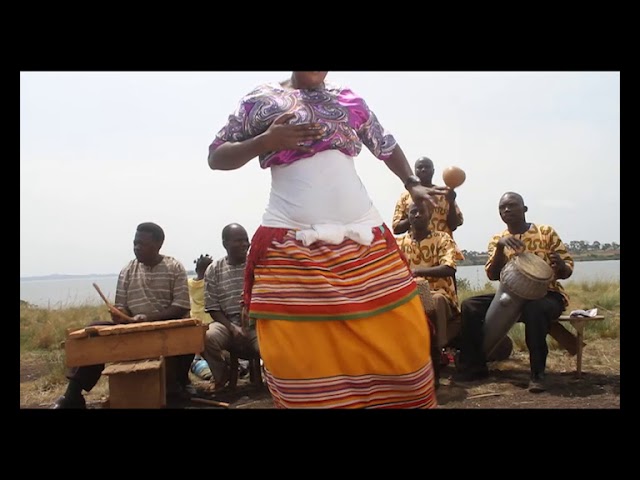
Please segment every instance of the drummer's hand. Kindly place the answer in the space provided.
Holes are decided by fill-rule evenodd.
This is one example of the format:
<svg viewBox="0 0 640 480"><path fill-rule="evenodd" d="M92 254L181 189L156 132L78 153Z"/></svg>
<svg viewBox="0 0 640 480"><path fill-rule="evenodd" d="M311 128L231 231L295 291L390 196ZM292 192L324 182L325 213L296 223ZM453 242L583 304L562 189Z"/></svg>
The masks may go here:
<svg viewBox="0 0 640 480"><path fill-rule="evenodd" d="M428 187L419 184L411 186L408 190L413 202L418 206L422 212L429 208L437 207L437 202L436 195L446 195L450 188L442 186Z"/></svg>
<svg viewBox="0 0 640 480"><path fill-rule="evenodd" d="M564 261L557 252L552 252L549 254L551 262L551 266L557 278L564 270L566 265Z"/></svg>
<svg viewBox="0 0 640 480"><path fill-rule="evenodd" d="M148 321L148 318L146 314L138 314L133 317L135 323L141 322L145 322Z"/></svg>
<svg viewBox="0 0 640 480"><path fill-rule="evenodd" d="M507 236L501 238L498 242L498 247L504 249L504 247L508 247L515 251L516 253L520 253L525 250L525 244L519 239L513 236Z"/></svg>
<svg viewBox="0 0 640 480"><path fill-rule="evenodd" d="M111 315L112 322L113 322L117 324L122 324L127 323L129 322L125 319L120 315L119 316L118 312L126 313L116 307L110 307L109 311Z"/></svg>

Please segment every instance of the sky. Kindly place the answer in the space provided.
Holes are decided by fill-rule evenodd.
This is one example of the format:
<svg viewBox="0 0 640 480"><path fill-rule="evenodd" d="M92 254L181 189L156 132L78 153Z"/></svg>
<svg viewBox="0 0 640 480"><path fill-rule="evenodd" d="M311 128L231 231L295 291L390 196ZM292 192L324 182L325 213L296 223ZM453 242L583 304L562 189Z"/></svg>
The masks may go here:
<svg viewBox="0 0 640 480"><path fill-rule="evenodd" d="M137 224L151 220L163 227L166 237L161 253L177 258L191 271L196 257L206 253L217 259L225 255L220 231L232 221L243 225L251 236L260 223L269 196L270 172L260 168L256 159L235 171L212 171L207 164L208 146L236 107L240 98L260 83L287 79L291 72L53 72L20 72L20 277L59 274L80 275L117 273L133 257L133 240ZM466 182L456 189L458 203L465 220L453 235L461 250L486 252L490 237L506 228L498 213L498 198L507 191L521 193L528 208L527 221L552 225L566 244L573 241L620 243L620 72L449 72L419 71L333 72L325 80L347 86L363 97L386 130L394 135L412 165L422 155L434 160L434 183L442 184L442 170L455 165L466 171ZM355 164L375 206L389 225L404 185L364 147Z"/></svg>

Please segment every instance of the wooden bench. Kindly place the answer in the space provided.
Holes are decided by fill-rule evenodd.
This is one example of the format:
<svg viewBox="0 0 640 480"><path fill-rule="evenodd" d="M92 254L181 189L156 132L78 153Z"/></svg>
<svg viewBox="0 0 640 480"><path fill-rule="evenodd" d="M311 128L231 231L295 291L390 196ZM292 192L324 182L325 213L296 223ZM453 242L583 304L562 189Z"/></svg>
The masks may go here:
<svg viewBox="0 0 640 480"><path fill-rule="evenodd" d="M102 373L109 377L109 408L166 408L166 369L164 356L157 359L149 359L134 361L112 363L105 368Z"/></svg>
<svg viewBox="0 0 640 480"><path fill-rule="evenodd" d="M568 315L562 315L552 323L549 334L564 348L568 351L571 356L576 355L576 360L577 366L576 373L579 378L582 372L582 361L583 349L586 345L584 342L584 328L587 322L594 321L602 321L605 317L602 315L597 315L593 317L572 317ZM561 323L568 322L574 327L576 334L571 332Z"/></svg>

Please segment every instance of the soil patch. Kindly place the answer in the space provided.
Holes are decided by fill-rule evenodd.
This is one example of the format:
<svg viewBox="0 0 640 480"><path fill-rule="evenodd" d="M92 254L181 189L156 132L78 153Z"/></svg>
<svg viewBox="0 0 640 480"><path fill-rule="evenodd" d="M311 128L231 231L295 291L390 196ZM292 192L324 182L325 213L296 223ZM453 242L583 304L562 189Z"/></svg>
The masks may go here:
<svg viewBox="0 0 640 480"><path fill-rule="evenodd" d="M46 363L41 361L39 362L37 358L27 358L21 359L20 368L20 384L34 381L42 377L48 373L48 369Z"/></svg>
<svg viewBox="0 0 640 480"><path fill-rule="evenodd" d="M549 353L547 372L547 392L535 394L528 391L529 371L528 352L515 350L509 360L489 364L490 377L481 381L460 383L453 379L454 367L450 365L444 368L441 375L441 385L437 392L439 408L446 409L620 409L620 339L598 339L590 342L584 351L582 376L577 378L575 357L559 350L553 350ZM274 409L273 401L266 386L259 387L249 383L248 378L240 379L237 388L232 391L214 392L212 383L191 375L192 384L195 389L197 398L228 403L231 409ZM20 372L21 408L49 408L66 387L66 383L43 387L41 380L48 372L47 365L37 356L21 357ZM108 398L108 381L103 377L95 388L85 396L89 408L104 408ZM226 408L219 406L192 402L188 400L170 400L168 408Z"/></svg>

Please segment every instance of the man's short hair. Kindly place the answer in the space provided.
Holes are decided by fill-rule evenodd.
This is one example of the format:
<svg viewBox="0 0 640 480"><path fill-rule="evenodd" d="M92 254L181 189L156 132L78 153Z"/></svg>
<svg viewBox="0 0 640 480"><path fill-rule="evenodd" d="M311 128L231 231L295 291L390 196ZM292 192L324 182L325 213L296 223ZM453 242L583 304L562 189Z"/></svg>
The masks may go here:
<svg viewBox="0 0 640 480"><path fill-rule="evenodd" d="M163 229L158 225L152 222L145 222L137 225L137 231L140 232L150 233L153 239L157 242L164 243L165 235Z"/></svg>

